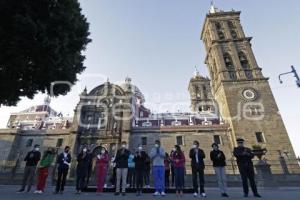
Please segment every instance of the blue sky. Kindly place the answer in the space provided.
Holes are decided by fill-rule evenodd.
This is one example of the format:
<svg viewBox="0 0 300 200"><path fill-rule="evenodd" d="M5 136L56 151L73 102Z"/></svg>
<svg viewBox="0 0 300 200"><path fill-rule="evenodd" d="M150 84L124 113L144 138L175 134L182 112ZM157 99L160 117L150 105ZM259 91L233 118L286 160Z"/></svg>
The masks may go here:
<svg viewBox="0 0 300 200"><path fill-rule="evenodd" d="M203 75L207 75L207 70L204 64L205 53L200 35L205 16L210 6L210 0L80 0L82 8L90 24L92 42L85 53L87 58L85 62L87 69L80 77L80 81L68 95L52 99L52 107L56 110L71 115L79 99L78 95L85 85L90 90L105 81L107 76L113 82L122 82L127 75L131 77L133 82L145 94L147 105L151 107L163 103L169 104L179 102L184 105L179 110L187 109L189 102L189 95L187 91L189 79L193 74L195 64ZM300 41L299 29L300 25L300 2L296 0L283 1L279 0L253 0L249 1L241 0L215 0L216 7L225 11L233 9L242 11L241 21L247 36L253 36L252 44L259 66L263 68L264 75L270 78L270 83L297 155L300 155L300 145L299 126L300 110L297 105L300 98L300 88L295 87L293 76L284 77L284 84L280 85L277 78L278 74L291 70L289 67L292 63L300 73L299 45ZM32 100L24 99L15 107L0 107L0 127L5 127L10 113L20 111L32 105L43 103L44 95L38 95ZM160 110L154 107L154 111L170 110L167 105Z"/></svg>

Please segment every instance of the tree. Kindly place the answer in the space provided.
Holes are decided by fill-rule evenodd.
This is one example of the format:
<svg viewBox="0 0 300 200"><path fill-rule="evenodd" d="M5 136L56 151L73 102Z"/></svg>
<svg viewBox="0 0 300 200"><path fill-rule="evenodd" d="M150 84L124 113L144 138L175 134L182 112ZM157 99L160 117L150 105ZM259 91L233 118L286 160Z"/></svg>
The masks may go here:
<svg viewBox="0 0 300 200"><path fill-rule="evenodd" d="M55 81L67 81L73 85L77 80L77 75L81 73L85 68L83 64L85 57L82 53L91 39L89 39L89 25L85 17L82 13L78 0L0 0L0 11L1 15L0 20L0 105L16 105L21 97L33 98L37 92L50 93L51 83ZM66 85L56 85L53 91L54 96L65 94L71 89Z"/></svg>

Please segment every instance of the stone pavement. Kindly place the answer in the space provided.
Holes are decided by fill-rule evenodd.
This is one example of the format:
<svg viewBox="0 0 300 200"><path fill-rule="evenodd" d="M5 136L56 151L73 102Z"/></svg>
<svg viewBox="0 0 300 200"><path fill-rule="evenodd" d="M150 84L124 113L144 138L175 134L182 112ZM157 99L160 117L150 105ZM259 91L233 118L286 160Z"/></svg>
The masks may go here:
<svg viewBox="0 0 300 200"><path fill-rule="evenodd" d="M105 200L116 200L120 199L124 200L135 199L151 200L156 199L173 200L177 200L175 194L169 194L165 197L154 197L150 194L145 194L140 197L136 197L134 193L127 194L125 197L120 196L116 197L111 193L105 193L101 195L97 195L94 193L83 193L80 195L76 195L74 192L74 188L70 187L67 187L65 193L62 195L52 195L53 187L48 187L45 194L41 195L30 193L25 193L19 194L15 192L19 189L19 186L4 186L0 185L0 199L3 200L53 200L51 199L60 200L100 200L98 199ZM300 187L298 188L268 188L264 189L260 188L260 194L264 197L260 199L269 200L300 200ZM215 200L222 199L217 188L208 188L206 192L207 192L207 200L211 199ZM245 199L242 195L241 188L230 188L229 192L230 198L227 199ZM194 199L191 194L185 194L183 198L179 198L177 199L187 200ZM247 199L257 199L250 196ZM196 199L201 199L200 197Z"/></svg>

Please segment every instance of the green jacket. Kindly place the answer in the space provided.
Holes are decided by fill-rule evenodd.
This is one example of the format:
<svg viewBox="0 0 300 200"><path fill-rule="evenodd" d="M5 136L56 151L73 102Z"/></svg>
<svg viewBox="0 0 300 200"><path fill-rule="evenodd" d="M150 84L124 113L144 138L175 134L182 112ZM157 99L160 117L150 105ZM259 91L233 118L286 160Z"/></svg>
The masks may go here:
<svg viewBox="0 0 300 200"><path fill-rule="evenodd" d="M40 162L40 168L49 167L52 163L54 159L54 155L52 154L48 154L44 156Z"/></svg>

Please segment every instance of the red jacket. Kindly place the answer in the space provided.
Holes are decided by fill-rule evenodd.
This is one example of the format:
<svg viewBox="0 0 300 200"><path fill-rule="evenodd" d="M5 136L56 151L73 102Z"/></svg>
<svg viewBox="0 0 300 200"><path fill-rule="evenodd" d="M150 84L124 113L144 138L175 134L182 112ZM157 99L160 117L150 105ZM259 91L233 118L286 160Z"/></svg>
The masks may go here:
<svg viewBox="0 0 300 200"><path fill-rule="evenodd" d="M183 152L180 154L179 154L175 152L172 156L171 159L173 161L175 169L176 168L183 167L184 169L185 165L185 157Z"/></svg>
<svg viewBox="0 0 300 200"><path fill-rule="evenodd" d="M106 166L104 167L108 166L109 161L109 157L107 153L103 154L105 155L101 155L101 159L98 159L98 157L96 157L97 159L97 165L102 166Z"/></svg>

